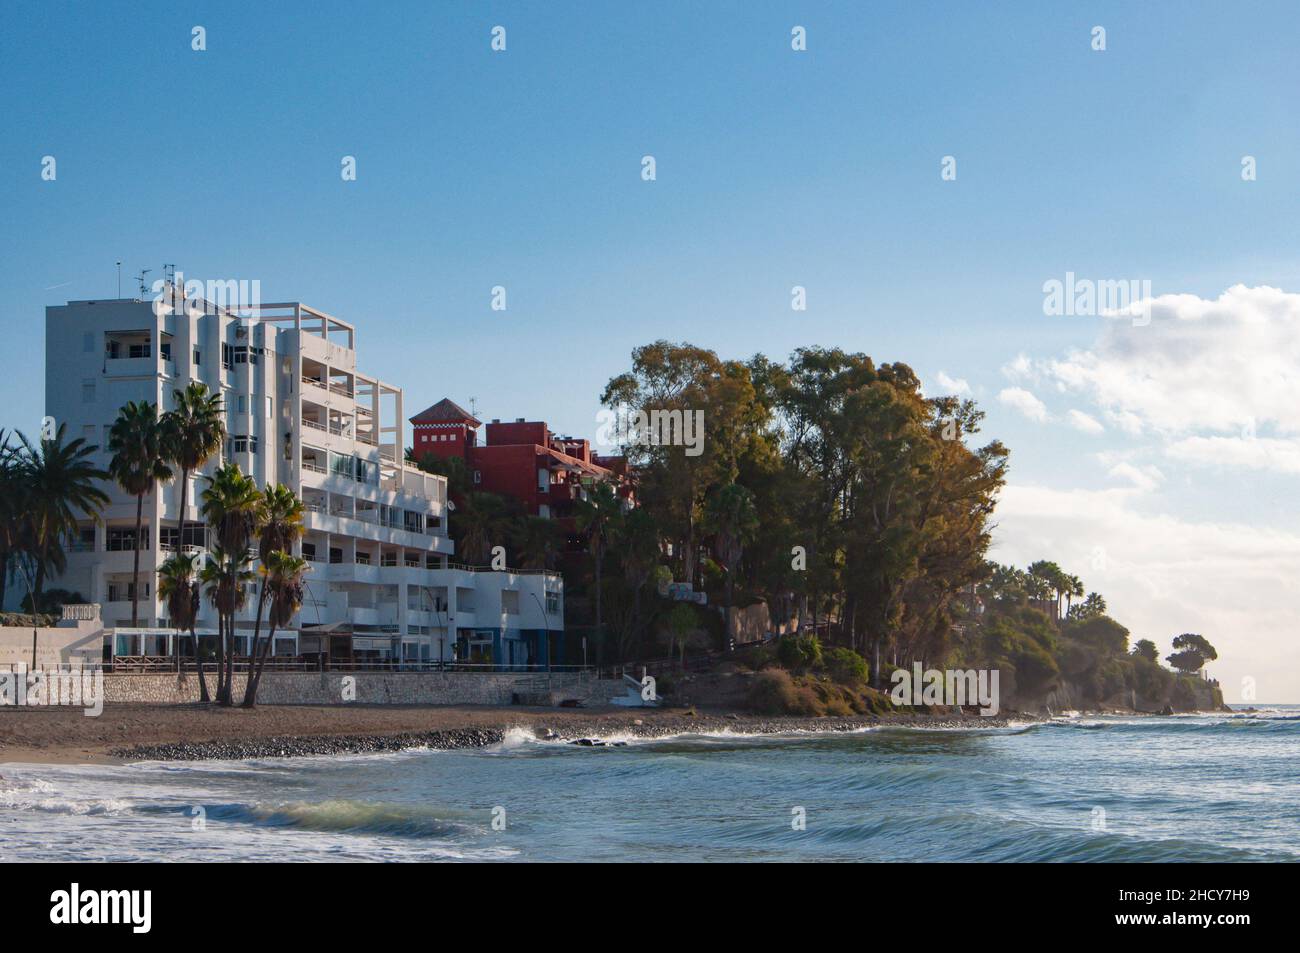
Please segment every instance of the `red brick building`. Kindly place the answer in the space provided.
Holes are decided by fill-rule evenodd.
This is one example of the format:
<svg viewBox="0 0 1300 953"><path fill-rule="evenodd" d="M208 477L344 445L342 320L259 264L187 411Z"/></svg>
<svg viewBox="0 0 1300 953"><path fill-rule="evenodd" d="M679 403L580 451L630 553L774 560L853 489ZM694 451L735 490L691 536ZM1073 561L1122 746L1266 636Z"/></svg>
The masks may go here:
<svg viewBox="0 0 1300 953"><path fill-rule="evenodd" d="M572 516L574 503L594 481L611 481L618 484L620 495L630 499L626 457L592 454L589 440L555 435L544 422L517 419L513 422L492 421L486 425L485 439L480 442L478 430L484 424L450 399L444 399L409 419L413 427L413 450L416 461L430 453L438 457L459 456L465 460L476 488L521 501L530 514L564 520Z"/></svg>

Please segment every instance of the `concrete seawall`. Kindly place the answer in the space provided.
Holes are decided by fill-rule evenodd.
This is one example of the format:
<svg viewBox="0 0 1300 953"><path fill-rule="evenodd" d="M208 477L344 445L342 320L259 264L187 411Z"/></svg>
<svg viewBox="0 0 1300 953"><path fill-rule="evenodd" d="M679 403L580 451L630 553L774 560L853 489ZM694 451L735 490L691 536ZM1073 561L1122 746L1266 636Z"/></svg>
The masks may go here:
<svg viewBox="0 0 1300 953"><path fill-rule="evenodd" d="M548 691L555 699L572 698L589 705L602 705L625 691L619 680L603 680L567 673L548 676L522 673L343 672L270 672L264 673L258 695L258 703L294 705L377 704L412 705L511 705L517 693L534 696ZM199 701L198 677L192 672L181 674L104 674L105 702L173 704ZM243 697L246 674L234 674L234 691L236 702ZM215 691L215 671L205 671L209 692Z"/></svg>

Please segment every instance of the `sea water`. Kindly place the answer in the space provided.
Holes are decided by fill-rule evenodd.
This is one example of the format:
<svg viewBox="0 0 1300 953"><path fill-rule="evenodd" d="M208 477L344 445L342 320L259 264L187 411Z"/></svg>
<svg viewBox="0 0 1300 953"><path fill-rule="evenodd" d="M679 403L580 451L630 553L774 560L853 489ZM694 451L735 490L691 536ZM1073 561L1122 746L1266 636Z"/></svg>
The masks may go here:
<svg viewBox="0 0 1300 953"><path fill-rule="evenodd" d="M233 762L143 763L106 766L0 765L0 860L611 861L648 862L718 860L865 861L1289 861L1300 859L1300 706L1261 707L1260 712L1166 717L1073 716L1000 728L951 730L881 727L849 733L683 735L594 748L538 739L525 730L511 730L503 743L486 749Z"/></svg>

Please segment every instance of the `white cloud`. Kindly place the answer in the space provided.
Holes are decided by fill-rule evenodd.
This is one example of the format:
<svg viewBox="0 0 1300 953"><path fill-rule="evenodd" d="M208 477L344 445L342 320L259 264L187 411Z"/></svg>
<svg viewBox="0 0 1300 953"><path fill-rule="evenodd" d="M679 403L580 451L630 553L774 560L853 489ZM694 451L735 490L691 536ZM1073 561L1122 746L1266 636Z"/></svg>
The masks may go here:
<svg viewBox="0 0 1300 953"><path fill-rule="evenodd" d="M1164 452L1171 459L1208 466L1234 467L1289 474L1300 474L1300 443L1284 439L1227 437L1188 437L1169 444Z"/></svg>
<svg viewBox="0 0 1300 953"><path fill-rule="evenodd" d="M1126 320L1107 321L1096 344L1090 350L1077 350L1038 366L1065 389L1087 395L1127 432L1137 433L1146 428L1170 435L1236 432L1256 422L1292 435L1300 432L1300 295L1269 287L1248 288L1237 284L1212 301L1187 294L1158 296L1151 302L1151 323L1138 327Z"/></svg>
<svg viewBox="0 0 1300 953"><path fill-rule="evenodd" d="M1004 388L998 395L999 401L1016 410L1031 420L1038 422L1045 422L1049 417L1045 404L1029 391L1018 387Z"/></svg>
<svg viewBox="0 0 1300 953"><path fill-rule="evenodd" d="M1126 462L1120 462L1109 469L1109 475L1127 481L1136 489L1142 491L1149 491L1155 489L1164 479L1163 473L1154 465L1139 466Z"/></svg>
<svg viewBox="0 0 1300 953"><path fill-rule="evenodd" d="M1001 372L1004 376L1012 380L1033 380L1037 378L1034 362L1026 354L1020 353L1014 360L1002 366Z"/></svg>
<svg viewBox="0 0 1300 953"><path fill-rule="evenodd" d="M971 388L969 384L966 380L961 378L955 379L949 377L943 370L939 370L936 377L939 386L949 393L955 395L971 394Z"/></svg>
<svg viewBox="0 0 1300 953"><path fill-rule="evenodd" d="M1300 702L1300 584L1300 536L1268 527L1213 521L1194 522L1142 511L1140 501L1152 499L1128 489L1066 490L1012 484L1004 489L998 509L993 558L1023 566L1036 559L1051 558L1082 578L1088 589L1104 594L1112 615L1131 629L1131 640L1151 638L1166 656L1172 636L1187 631L1204 634L1219 649L1220 659L1208 667L1221 682L1228 702L1240 702L1241 677L1256 678L1261 702Z"/></svg>
<svg viewBox="0 0 1300 953"><path fill-rule="evenodd" d="M1076 409L1070 409L1068 413L1068 419L1071 425L1082 432L1093 435L1101 434L1105 429L1102 424L1091 415Z"/></svg>

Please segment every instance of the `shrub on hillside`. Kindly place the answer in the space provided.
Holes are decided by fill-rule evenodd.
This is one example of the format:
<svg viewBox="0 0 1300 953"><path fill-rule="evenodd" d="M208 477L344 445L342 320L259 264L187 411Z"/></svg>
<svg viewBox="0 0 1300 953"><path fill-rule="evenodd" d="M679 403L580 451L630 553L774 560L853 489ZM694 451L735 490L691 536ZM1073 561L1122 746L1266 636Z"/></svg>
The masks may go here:
<svg viewBox="0 0 1300 953"><path fill-rule="evenodd" d="M792 713L799 703L793 680L789 673L780 669L771 669L762 672L756 677L749 694L749 705L758 714L779 715Z"/></svg>
<svg viewBox="0 0 1300 953"><path fill-rule="evenodd" d="M861 685L867 682L869 674L868 665L861 655L851 649L836 647L825 654L825 665L832 678L841 683L848 685Z"/></svg>
<svg viewBox="0 0 1300 953"><path fill-rule="evenodd" d="M777 658L782 667L794 671L802 671L820 664L822 660L822 648L820 640L814 635L786 635L779 640L777 648Z"/></svg>

